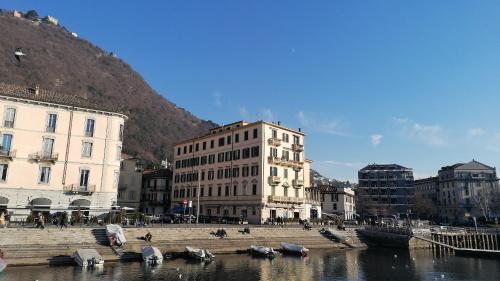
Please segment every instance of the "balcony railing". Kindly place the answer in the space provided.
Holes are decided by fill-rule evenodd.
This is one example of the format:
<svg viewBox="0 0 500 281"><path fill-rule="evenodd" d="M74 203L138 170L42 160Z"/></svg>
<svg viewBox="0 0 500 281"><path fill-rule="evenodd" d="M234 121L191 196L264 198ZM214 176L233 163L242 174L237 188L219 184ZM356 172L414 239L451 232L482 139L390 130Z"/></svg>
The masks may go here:
<svg viewBox="0 0 500 281"><path fill-rule="evenodd" d="M282 159L278 157L270 156L268 158L269 163L272 164L280 164L282 163Z"/></svg>
<svg viewBox="0 0 500 281"><path fill-rule="evenodd" d="M40 162L56 162L58 159L58 153L51 153L42 151L40 152L39 152L32 154L29 155L29 159Z"/></svg>
<svg viewBox="0 0 500 281"><path fill-rule="evenodd" d="M280 146L282 144L282 140L277 138L269 138L268 141L269 145L276 146Z"/></svg>
<svg viewBox="0 0 500 281"><path fill-rule="evenodd" d="M0 149L0 158L4 158L4 159L6 158L11 160L16 157L16 150L8 150Z"/></svg>
<svg viewBox="0 0 500 281"><path fill-rule="evenodd" d="M296 179L295 178L292 182L292 185L297 188L300 187L302 187L304 184L304 180Z"/></svg>
<svg viewBox="0 0 500 281"><path fill-rule="evenodd" d="M272 185L276 185L280 183L281 182L281 178L278 176L270 176L269 179L269 184Z"/></svg>
<svg viewBox="0 0 500 281"><path fill-rule="evenodd" d="M270 195L272 196L268 196L268 202L273 203L286 203L301 204L305 201L304 200L303 198L292 197L284 196L276 196Z"/></svg>
<svg viewBox="0 0 500 281"><path fill-rule="evenodd" d="M304 145L300 144L292 144L292 150L299 151L303 151L304 149Z"/></svg>
<svg viewBox="0 0 500 281"><path fill-rule="evenodd" d="M4 127L9 128L13 128L14 122L14 121L5 120L4 123Z"/></svg>
<svg viewBox="0 0 500 281"><path fill-rule="evenodd" d="M72 185L67 185L63 187L63 192L67 193L78 194L86 195L90 195L94 193L96 189L96 185L93 185L81 186L78 184L70 184Z"/></svg>

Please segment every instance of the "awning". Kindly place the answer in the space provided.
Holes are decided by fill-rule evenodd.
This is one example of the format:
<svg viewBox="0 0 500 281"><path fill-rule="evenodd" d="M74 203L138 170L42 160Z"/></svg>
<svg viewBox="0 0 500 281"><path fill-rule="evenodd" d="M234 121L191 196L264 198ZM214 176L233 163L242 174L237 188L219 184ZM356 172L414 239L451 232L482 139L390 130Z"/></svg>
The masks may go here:
<svg viewBox="0 0 500 281"><path fill-rule="evenodd" d="M70 205L71 208L79 208L77 207L89 208L92 202L86 199L78 199L73 201L72 201Z"/></svg>
<svg viewBox="0 0 500 281"><path fill-rule="evenodd" d="M46 198L36 198L31 201L31 206L42 207L50 207L52 202L51 201L50 199Z"/></svg>
<svg viewBox="0 0 500 281"><path fill-rule="evenodd" d="M8 204L9 200L8 198L0 196L0 206L4 205L6 206Z"/></svg>

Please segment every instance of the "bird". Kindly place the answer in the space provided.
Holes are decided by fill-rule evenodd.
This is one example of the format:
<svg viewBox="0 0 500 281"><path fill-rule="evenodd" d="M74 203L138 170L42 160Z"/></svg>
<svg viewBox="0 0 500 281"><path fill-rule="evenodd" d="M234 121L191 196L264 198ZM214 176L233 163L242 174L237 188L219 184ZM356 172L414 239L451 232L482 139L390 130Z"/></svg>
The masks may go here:
<svg viewBox="0 0 500 281"><path fill-rule="evenodd" d="M27 55L23 53L21 49L22 48L16 48L16 51L15 49L14 54L16 58L19 61L17 62L21 62L21 56L25 56Z"/></svg>

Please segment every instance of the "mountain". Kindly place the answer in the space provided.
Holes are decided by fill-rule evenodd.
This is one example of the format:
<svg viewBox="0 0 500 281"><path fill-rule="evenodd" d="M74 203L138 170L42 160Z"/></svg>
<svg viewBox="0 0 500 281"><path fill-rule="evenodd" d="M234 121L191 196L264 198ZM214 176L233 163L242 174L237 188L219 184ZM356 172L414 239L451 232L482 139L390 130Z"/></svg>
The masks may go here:
<svg viewBox="0 0 500 281"><path fill-rule="evenodd" d="M184 109L180 108L157 93L125 62L118 58L112 53L105 51L64 28L53 18L39 19L37 14L33 11L23 14L0 10L0 82L30 86L37 84L43 89L85 97L92 101L117 106L129 117L125 125L124 152L152 162L158 162L166 157L171 160L173 155L173 144L184 139L207 133L209 129L217 126L213 122L200 119ZM20 63L13 54L18 47L27 55L21 57Z"/></svg>
<svg viewBox="0 0 500 281"><path fill-rule="evenodd" d="M331 178L326 177L322 175L314 169L310 169L310 178L311 184L318 185L332 185L338 188L348 188L346 187L356 188L357 185L355 183L351 183L348 181L341 181Z"/></svg>

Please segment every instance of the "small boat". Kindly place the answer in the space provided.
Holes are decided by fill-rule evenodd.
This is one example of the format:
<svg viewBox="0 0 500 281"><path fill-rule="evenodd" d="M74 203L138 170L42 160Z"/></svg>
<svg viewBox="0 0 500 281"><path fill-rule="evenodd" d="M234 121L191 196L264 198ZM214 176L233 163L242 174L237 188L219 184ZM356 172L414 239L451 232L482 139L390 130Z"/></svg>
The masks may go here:
<svg viewBox="0 0 500 281"><path fill-rule="evenodd" d="M251 254L256 256L260 256L270 258L275 258L276 254L276 252L270 247L257 246L251 245L250 250Z"/></svg>
<svg viewBox="0 0 500 281"><path fill-rule="evenodd" d="M100 254L94 249L79 249L74 253L73 257L75 261L79 266L84 267L90 267L103 266L104 262L104 260Z"/></svg>
<svg viewBox="0 0 500 281"><path fill-rule="evenodd" d="M185 251L188 257L196 260L205 261L205 262L212 261L215 257L214 255L207 250L203 249L191 248L193 247L186 246Z"/></svg>
<svg viewBox="0 0 500 281"><path fill-rule="evenodd" d="M281 245L283 252L291 254L301 255L302 256L307 256L309 249L306 248L300 245L296 245L296 244L282 242Z"/></svg>
<svg viewBox="0 0 500 281"><path fill-rule="evenodd" d="M346 236L342 233L339 231L335 230L331 228L327 228L329 229L324 229L323 232L325 235L340 242L345 242L348 240Z"/></svg>
<svg viewBox="0 0 500 281"><path fill-rule="evenodd" d="M142 248L142 253L143 261L151 265L161 264L163 260L163 256L161 252L157 247L150 246L146 246Z"/></svg>
<svg viewBox="0 0 500 281"><path fill-rule="evenodd" d="M106 235L110 244L110 246L122 246L125 242L126 244L126 239L122 229L121 226L114 224L108 224L110 225L106 225Z"/></svg>

